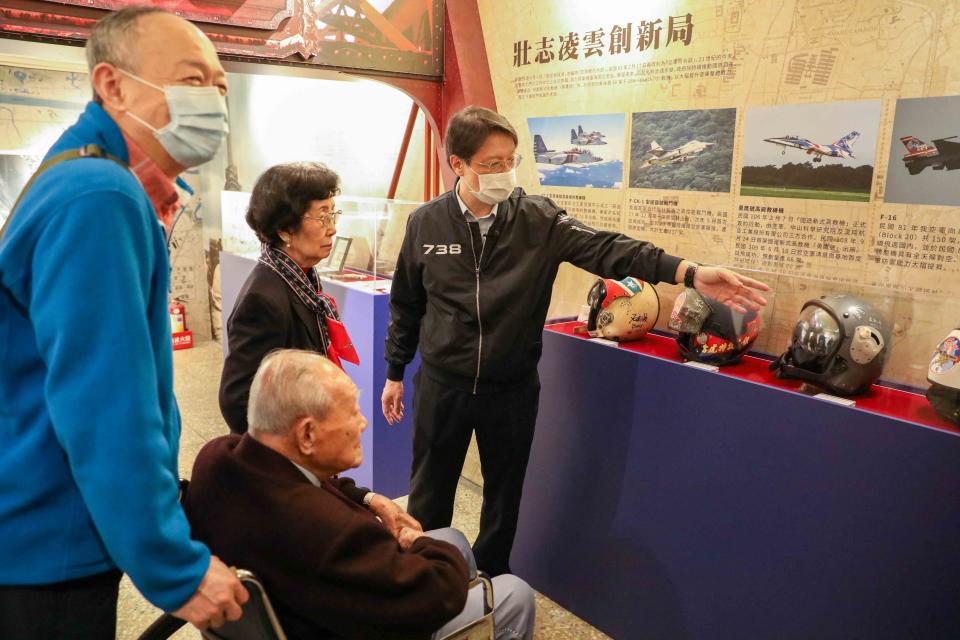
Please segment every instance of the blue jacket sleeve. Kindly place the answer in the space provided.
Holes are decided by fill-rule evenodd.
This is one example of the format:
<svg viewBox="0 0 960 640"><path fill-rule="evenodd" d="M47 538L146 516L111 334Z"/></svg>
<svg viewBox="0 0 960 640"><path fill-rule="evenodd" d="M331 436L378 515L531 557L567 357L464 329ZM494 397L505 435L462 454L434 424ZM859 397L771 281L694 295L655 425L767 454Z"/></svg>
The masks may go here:
<svg viewBox="0 0 960 640"><path fill-rule="evenodd" d="M110 556L150 602L169 612L183 605L197 589L209 565L210 554L206 547L190 539L190 527L178 501L175 461L180 431L174 417L164 416L163 407L172 405L172 398L161 397L156 350L171 337L159 335L155 306L160 286L165 311L168 268L154 220L141 203L120 191L89 192L64 204L42 224L32 257L28 312L35 327L39 351L47 368L44 392L53 426L90 516Z"/></svg>

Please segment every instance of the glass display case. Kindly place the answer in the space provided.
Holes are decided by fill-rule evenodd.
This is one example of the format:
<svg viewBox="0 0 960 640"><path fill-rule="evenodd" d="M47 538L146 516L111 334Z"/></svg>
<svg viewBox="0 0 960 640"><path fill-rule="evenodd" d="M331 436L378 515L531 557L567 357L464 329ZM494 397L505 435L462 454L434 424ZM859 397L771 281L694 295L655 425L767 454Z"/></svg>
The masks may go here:
<svg viewBox="0 0 960 640"><path fill-rule="evenodd" d="M422 202L365 197L338 196L336 200L337 208L342 211L337 224L337 231L330 256L317 266L322 278L377 293L389 293L389 281L394 273L408 217ZM224 191L221 197L223 249L241 255L257 255L260 251L260 243L244 218L251 193Z"/></svg>

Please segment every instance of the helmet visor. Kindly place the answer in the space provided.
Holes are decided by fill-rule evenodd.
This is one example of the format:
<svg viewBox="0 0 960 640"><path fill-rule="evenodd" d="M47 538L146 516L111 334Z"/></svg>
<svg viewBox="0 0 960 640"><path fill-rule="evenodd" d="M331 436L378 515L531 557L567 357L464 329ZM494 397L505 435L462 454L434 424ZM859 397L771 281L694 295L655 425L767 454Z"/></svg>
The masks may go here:
<svg viewBox="0 0 960 640"><path fill-rule="evenodd" d="M835 318L827 310L815 305L809 305L803 309L795 326L793 338L795 348L795 354L800 360L801 354L811 356L803 360L820 360L824 363L838 348L842 339L842 332Z"/></svg>
<svg viewBox="0 0 960 640"><path fill-rule="evenodd" d="M695 289L687 288L676 299L668 324L670 329L683 333L695 333L699 332L704 323L711 314L711 310L705 299Z"/></svg>

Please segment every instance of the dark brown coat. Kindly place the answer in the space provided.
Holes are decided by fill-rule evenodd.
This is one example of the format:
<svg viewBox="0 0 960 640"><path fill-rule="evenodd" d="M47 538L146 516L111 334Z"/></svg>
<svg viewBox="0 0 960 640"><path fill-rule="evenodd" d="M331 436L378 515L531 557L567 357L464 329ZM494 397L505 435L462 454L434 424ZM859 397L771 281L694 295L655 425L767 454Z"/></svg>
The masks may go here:
<svg viewBox="0 0 960 640"><path fill-rule="evenodd" d="M425 638L462 610L466 602L468 569L460 552L452 545L426 537L419 538L408 551L401 550L396 540L371 512L348 499L327 479L317 488L286 457L249 437L232 435L214 439L203 448L197 457L184 505L196 539L204 541L226 564L252 570L263 580L289 639L351 638L376 639Z"/></svg>

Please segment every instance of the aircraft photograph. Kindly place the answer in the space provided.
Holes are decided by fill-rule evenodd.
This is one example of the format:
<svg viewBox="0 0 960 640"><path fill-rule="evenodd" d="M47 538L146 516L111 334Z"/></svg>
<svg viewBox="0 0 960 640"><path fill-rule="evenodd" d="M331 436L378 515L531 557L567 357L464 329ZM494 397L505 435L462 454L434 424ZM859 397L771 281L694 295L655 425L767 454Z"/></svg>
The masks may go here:
<svg viewBox="0 0 960 640"><path fill-rule="evenodd" d="M596 115L543 117L528 118L527 122L533 143L533 156L540 184L544 186L557 186L603 188L619 188L623 187L625 116L621 113ZM603 144L602 152L597 148Z"/></svg>
<svg viewBox="0 0 960 640"><path fill-rule="evenodd" d="M869 202L873 181L882 103L878 100L821 103L748 107L743 118L742 162L740 192L742 196Z"/></svg>
<svg viewBox="0 0 960 640"><path fill-rule="evenodd" d="M608 143L603 140L606 136L602 133L598 131L592 131L586 134L581 126L579 124L576 130L572 129L571 130L570 140L571 144L584 145L605 145Z"/></svg>
<svg viewBox="0 0 960 640"><path fill-rule="evenodd" d="M651 112L637 112L632 114L630 177L629 186L633 188L668 189L713 192L729 191L732 170L733 144L736 119L736 108L718 109Z"/></svg>
<svg viewBox="0 0 960 640"><path fill-rule="evenodd" d="M892 203L960 206L960 129L956 115L960 109L960 96L939 96L930 98L913 98L897 100L883 196L883 201Z"/></svg>
<svg viewBox="0 0 960 640"><path fill-rule="evenodd" d="M710 147L716 144L712 142L704 142L697 140L693 140L669 151L665 151L656 141L652 141L650 151L651 156L646 162L650 165L660 165L674 163L681 163L695 158Z"/></svg>
<svg viewBox="0 0 960 640"><path fill-rule="evenodd" d="M534 142L534 154L536 162L557 165L573 163L589 163L603 161L602 157L596 156L589 150L573 147L567 150L558 152L554 150L548 149L540 134L536 134Z"/></svg>
<svg viewBox="0 0 960 640"><path fill-rule="evenodd" d="M764 139L765 142L771 143L782 147L781 155L785 155L788 148L799 149L811 157L811 162L822 162L824 157L837 158L854 158L851 148L861 135L858 131L852 131L830 145L823 145L805 138L791 135Z"/></svg>
<svg viewBox="0 0 960 640"><path fill-rule="evenodd" d="M908 153L903 156L902 160L910 175L915 175L923 171L926 167L930 167L934 170L954 170L960 168L960 142L950 142L959 137L955 135L945 138L935 139L929 144L911 135L902 137L901 141L907 149Z"/></svg>

